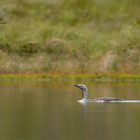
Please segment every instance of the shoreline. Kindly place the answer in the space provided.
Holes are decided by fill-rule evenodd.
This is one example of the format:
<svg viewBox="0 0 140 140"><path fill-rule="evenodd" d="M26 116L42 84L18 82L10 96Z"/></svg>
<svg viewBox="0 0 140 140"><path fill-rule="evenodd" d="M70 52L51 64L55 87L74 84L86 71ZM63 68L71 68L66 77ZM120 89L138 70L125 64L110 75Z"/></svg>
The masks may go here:
<svg viewBox="0 0 140 140"><path fill-rule="evenodd" d="M62 74L54 73L32 73L16 74L12 74L8 73L10 74L0 74L0 81L11 80L32 80L39 81L37 80L54 81L85 81L102 82L140 82L140 74L130 74L122 73L100 74L90 74L86 73L82 74L66 74L60 73Z"/></svg>

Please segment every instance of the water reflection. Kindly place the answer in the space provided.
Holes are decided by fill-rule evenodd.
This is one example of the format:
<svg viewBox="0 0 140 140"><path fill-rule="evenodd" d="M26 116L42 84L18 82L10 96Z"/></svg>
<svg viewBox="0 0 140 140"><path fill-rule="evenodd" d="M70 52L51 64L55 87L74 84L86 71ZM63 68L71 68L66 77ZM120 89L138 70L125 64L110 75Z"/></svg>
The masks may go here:
<svg viewBox="0 0 140 140"><path fill-rule="evenodd" d="M138 139L140 135L139 136L139 131L140 127L138 122L140 121L140 111L139 113L140 104L103 104L95 103L84 106L78 103L77 100L81 98L81 94L73 87L73 83L60 83L38 82L13 82L5 83L0 83L0 137L0 138L6 140L14 140L18 139L22 140L33 140L44 139L55 140L53 139L62 140L69 140L74 139L78 140L93 139L102 139L106 140L111 139L116 140L120 139L121 140ZM103 96L107 96L120 98L133 99L140 99L140 90L139 83L85 83L88 85L90 93L90 98L95 98Z"/></svg>

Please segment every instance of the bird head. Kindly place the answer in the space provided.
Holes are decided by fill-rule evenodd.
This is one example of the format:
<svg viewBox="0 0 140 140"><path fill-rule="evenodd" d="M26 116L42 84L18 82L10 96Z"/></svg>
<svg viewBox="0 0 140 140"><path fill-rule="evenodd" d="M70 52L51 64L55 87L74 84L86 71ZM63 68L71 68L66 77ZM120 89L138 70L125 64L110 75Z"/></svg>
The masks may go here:
<svg viewBox="0 0 140 140"><path fill-rule="evenodd" d="M73 85L81 89L82 91L82 98L87 98L88 94L88 89L86 85L80 84L77 84Z"/></svg>

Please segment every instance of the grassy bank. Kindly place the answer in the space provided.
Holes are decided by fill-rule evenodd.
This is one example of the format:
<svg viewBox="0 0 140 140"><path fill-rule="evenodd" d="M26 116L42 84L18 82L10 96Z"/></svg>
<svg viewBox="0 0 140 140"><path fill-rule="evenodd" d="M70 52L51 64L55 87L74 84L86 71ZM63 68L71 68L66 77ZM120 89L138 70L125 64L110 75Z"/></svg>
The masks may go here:
<svg viewBox="0 0 140 140"><path fill-rule="evenodd" d="M76 75L80 73L85 73L91 75L98 75L95 73L100 73L100 75L104 75L104 73L114 73L127 73L123 75L133 75L132 77L136 75L140 75L140 19L139 15L140 11L140 1L124 0L119 1L115 0L50 0L5 0L0 2L0 73L2 74L11 73L24 75L26 73L61 73L71 75Z"/></svg>

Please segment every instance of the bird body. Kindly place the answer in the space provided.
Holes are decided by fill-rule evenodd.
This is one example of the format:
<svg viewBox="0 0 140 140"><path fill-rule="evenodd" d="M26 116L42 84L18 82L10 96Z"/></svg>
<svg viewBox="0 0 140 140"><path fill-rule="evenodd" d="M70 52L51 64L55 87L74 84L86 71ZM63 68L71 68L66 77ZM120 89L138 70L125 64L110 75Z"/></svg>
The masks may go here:
<svg viewBox="0 0 140 140"><path fill-rule="evenodd" d="M91 101L104 102L109 102L122 101L123 99L114 98L108 97L99 97L101 98L96 98Z"/></svg>
<svg viewBox="0 0 140 140"><path fill-rule="evenodd" d="M77 101L81 103L82 103L86 104L84 103L93 102L103 102L101 103L108 102L119 102L124 100L122 99L107 97L103 97L92 99L88 99L88 90L87 86L86 86L82 84L76 84L78 85L73 85L81 89L82 93L82 99L80 100Z"/></svg>

